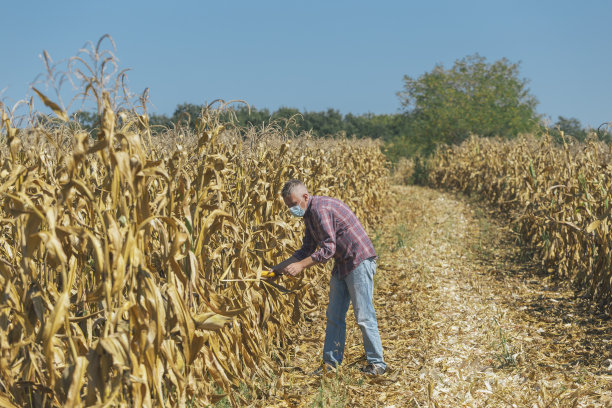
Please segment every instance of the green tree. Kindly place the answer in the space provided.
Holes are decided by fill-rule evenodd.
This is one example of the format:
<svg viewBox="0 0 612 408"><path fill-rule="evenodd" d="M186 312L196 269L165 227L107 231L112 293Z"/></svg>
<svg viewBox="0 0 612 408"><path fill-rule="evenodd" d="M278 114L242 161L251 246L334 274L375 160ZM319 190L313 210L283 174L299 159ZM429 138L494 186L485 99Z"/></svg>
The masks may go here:
<svg viewBox="0 0 612 408"><path fill-rule="evenodd" d="M244 126L249 124L258 127L264 123L270 121L271 112L267 109L258 110L257 108L240 105L241 106L231 108L239 125ZM229 118L226 116L227 120Z"/></svg>
<svg viewBox="0 0 612 408"><path fill-rule="evenodd" d="M302 114L303 118L303 122L301 123L302 129L311 130L317 135L323 137L335 136L341 131L345 131L343 119L343 115L337 110L331 108L324 112L305 112Z"/></svg>
<svg viewBox="0 0 612 408"><path fill-rule="evenodd" d="M198 105L189 103L185 103L177 106L175 110L171 119L172 122L177 125L186 125L192 129L195 129L197 119L201 116L202 111L205 107L202 105Z"/></svg>
<svg viewBox="0 0 612 408"><path fill-rule="evenodd" d="M587 136L587 130L585 130L579 120L575 118L566 118L562 116L559 116L557 121L553 127L555 131L551 132L555 135L561 131L563 131L565 135L568 135L573 137L580 141L584 141ZM560 133L559 138L560 140Z"/></svg>
<svg viewBox="0 0 612 408"><path fill-rule="evenodd" d="M485 58L475 54L456 61L452 69L446 69L441 65L436 65L433 70L415 79L404 75L404 88L398 95L404 109L411 114L414 121L414 137L424 153L431 152L438 143L460 143L470 135L513 137L519 133L533 131L539 119L535 111L537 100L529 92L526 80L519 78L519 64L511 63L505 58L490 64Z"/></svg>
<svg viewBox="0 0 612 408"><path fill-rule="evenodd" d="M171 118L164 114L151 114L149 117L149 122L153 134L157 134L165 132L168 129L172 128L174 124Z"/></svg>
<svg viewBox="0 0 612 408"><path fill-rule="evenodd" d="M91 131L97 127L99 122L99 116L94 113L86 111L78 111L74 113L74 120L78 122L85 130Z"/></svg>

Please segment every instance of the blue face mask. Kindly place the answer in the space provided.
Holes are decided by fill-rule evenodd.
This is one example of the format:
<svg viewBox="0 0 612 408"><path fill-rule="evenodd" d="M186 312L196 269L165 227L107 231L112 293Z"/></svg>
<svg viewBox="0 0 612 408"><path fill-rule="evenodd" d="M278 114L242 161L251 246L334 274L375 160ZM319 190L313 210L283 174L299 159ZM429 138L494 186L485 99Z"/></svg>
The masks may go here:
<svg viewBox="0 0 612 408"><path fill-rule="evenodd" d="M305 213L305 210L300 207L299 204L289 208L289 210L293 216L299 217L303 217Z"/></svg>

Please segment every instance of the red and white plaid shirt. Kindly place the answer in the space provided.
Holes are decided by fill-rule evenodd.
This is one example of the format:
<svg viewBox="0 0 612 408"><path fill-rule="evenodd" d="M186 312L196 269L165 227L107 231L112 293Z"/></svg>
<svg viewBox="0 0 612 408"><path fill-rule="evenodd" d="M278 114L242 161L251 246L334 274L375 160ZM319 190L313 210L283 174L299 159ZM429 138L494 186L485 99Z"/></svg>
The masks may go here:
<svg viewBox="0 0 612 408"><path fill-rule="evenodd" d="M376 257L376 253L372 243L358 219L348 206L340 200L324 196L311 196L303 218L306 226L302 247L292 255L299 260L311 256L315 262L324 263L333 257L335 261L332 273L341 277L348 275L353 270L363 261L369 258Z"/></svg>

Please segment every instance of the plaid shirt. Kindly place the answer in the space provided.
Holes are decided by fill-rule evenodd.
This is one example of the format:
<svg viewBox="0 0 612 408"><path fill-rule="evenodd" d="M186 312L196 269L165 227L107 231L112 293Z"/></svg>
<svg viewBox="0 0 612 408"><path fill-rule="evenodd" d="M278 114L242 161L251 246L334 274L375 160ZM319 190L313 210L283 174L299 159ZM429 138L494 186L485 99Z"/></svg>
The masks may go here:
<svg viewBox="0 0 612 408"><path fill-rule="evenodd" d="M340 277L346 276L363 261L369 258L376 257L376 253L372 243L358 219L348 206L341 201L333 198L322 196L311 196L303 218L306 226L302 247L292 255L301 261L310 255L315 262L324 263L334 257L335 263L332 272Z"/></svg>

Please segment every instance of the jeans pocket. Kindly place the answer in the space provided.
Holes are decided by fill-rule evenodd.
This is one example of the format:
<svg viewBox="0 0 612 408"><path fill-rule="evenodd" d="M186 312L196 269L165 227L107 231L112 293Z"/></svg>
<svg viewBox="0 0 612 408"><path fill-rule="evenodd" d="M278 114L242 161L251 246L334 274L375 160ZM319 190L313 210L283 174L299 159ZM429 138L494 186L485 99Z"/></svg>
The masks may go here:
<svg viewBox="0 0 612 408"><path fill-rule="evenodd" d="M366 269L372 276L375 275L377 268L376 260L370 258L365 261L366 265Z"/></svg>

